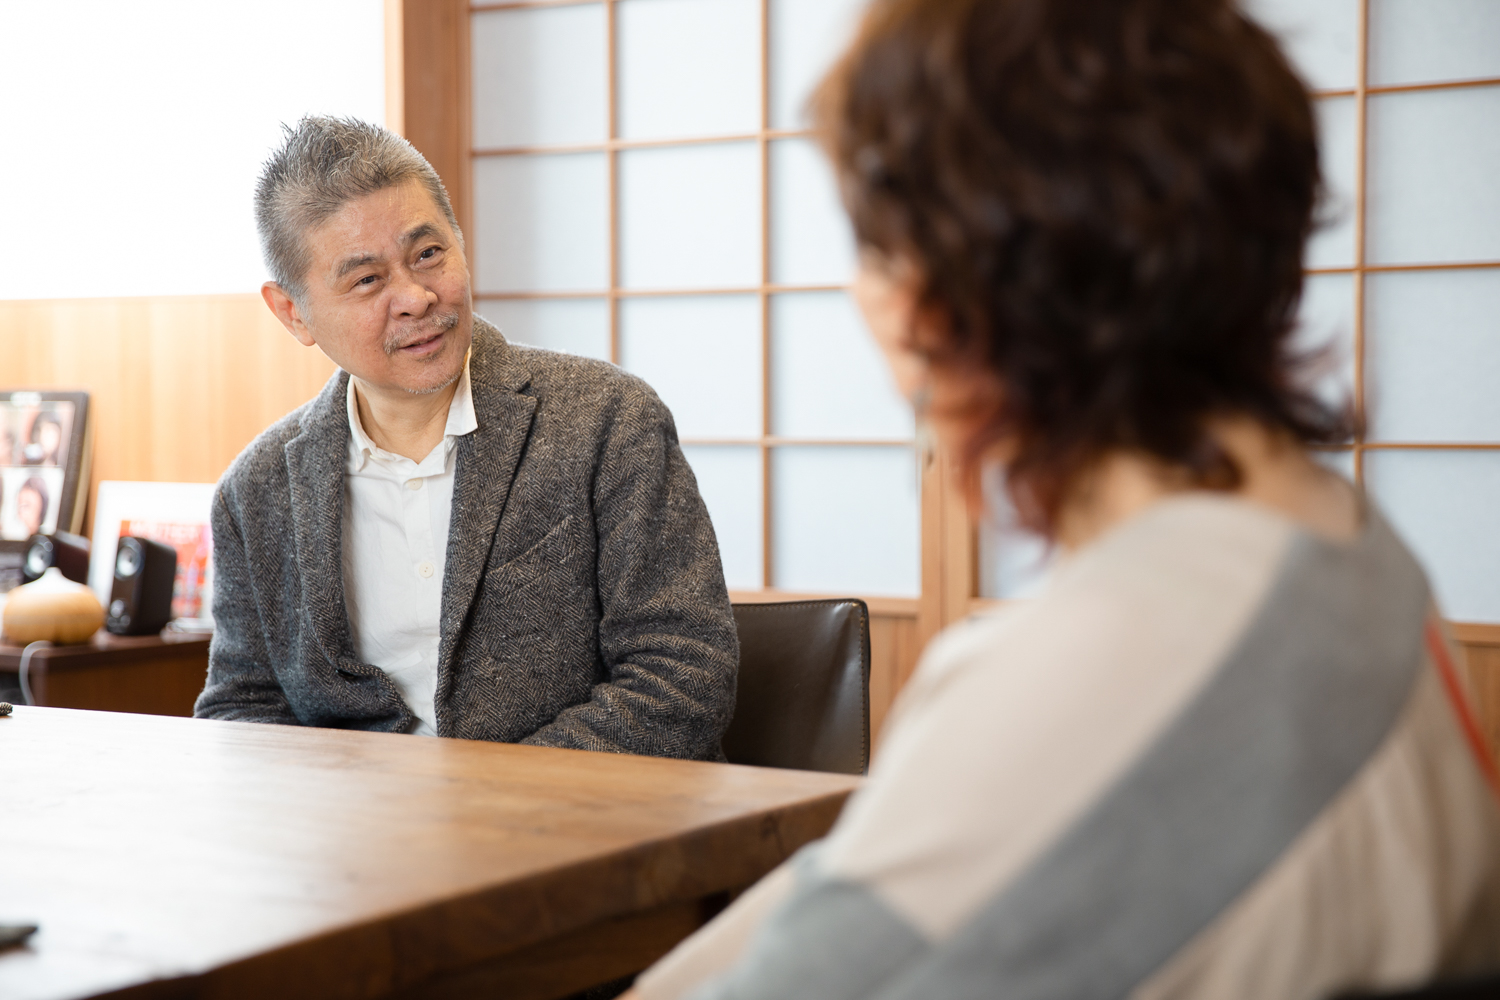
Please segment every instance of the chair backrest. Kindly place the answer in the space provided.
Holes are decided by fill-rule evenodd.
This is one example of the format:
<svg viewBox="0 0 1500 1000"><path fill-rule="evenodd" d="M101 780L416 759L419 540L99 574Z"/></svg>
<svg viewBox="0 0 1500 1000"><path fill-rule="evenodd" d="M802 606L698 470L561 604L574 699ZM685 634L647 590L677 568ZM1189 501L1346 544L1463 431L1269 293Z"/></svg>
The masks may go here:
<svg viewBox="0 0 1500 1000"><path fill-rule="evenodd" d="M740 643L740 662L736 710L722 743L728 761L751 765L862 774L868 763L870 642L867 606L855 598L747 604L733 605Z"/></svg>

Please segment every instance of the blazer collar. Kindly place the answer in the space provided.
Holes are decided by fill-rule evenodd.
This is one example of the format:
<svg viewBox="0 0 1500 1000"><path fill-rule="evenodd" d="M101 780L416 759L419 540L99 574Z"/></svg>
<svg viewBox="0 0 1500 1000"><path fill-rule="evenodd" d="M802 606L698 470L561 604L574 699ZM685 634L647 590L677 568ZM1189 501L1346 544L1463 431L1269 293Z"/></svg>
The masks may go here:
<svg viewBox="0 0 1500 1000"><path fill-rule="evenodd" d="M344 500L343 477L347 464L347 452L350 433L345 404L349 375L340 369L330 379L302 416L300 433L287 442L284 449L290 494L290 509L300 575L302 603L315 640L332 666L348 669L356 665L345 603L342 573L342 519Z"/></svg>
<svg viewBox="0 0 1500 1000"><path fill-rule="evenodd" d="M516 349L507 343L496 327L476 316L474 320L474 342L470 361L473 398L478 427L475 432L458 439L454 486L441 608L441 629L436 698L441 733L444 717L442 707L452 680L450 665L484 571L533 422L537 400L524 392L532 378Z"/></svg>

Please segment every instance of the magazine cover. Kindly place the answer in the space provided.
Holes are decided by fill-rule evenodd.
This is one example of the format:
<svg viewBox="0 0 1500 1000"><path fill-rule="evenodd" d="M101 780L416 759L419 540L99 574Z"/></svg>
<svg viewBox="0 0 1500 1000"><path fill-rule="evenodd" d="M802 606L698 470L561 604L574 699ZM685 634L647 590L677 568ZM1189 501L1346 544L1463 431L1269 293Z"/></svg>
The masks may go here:
<svg viewBox="0 0 1500 1000"><path fill-rule="evenodd" d="M207 584L208 570L212 560L211 535L209 525L201 523L129 519L121 522L118 537L131 536L152 540L174 548L178 554L172 604L172 617L178 619L200 619L208 617Z"/></svg>
<svg viewBox="0 0 1500 1000"><path fill-rule="evenodd" d="M109 602L119 538L123 535L142 537L173 547L177 553L177 568L172 607L173 615L184 627L211 628L212 606L212 537L209 523L214 484L101 481L94 503L92 548L88 583L105 607Z"/></svg>

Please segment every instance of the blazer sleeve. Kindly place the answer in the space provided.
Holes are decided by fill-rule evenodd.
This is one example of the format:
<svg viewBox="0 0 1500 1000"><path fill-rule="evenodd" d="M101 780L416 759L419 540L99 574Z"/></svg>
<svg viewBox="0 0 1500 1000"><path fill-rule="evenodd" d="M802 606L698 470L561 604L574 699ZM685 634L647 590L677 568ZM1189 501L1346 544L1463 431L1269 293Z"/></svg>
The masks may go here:
<svg viewBox="0 0 1500 1000"><path fill-rule="evenodd" d="M590 700L571 707L521 742L537 745L695 759L723 759L719 741L733 713L738 661L738 640L712 524L678 441L669 411L650 390L642 386L618 407L603 436L592 497L598 543L596 575L601 614L598 637L609 678L594 686Z"/></svg>
<svg viewBox="0 0 1500 1000"><path fill-rule="evenodd" d="M251 573L245 543L226 496L223 483L215 493L211 522L214 545L214 604L215 630L210 648L207 684L195 703L194 716L200 718L300 725L272 668L253 591Z"/></svg>

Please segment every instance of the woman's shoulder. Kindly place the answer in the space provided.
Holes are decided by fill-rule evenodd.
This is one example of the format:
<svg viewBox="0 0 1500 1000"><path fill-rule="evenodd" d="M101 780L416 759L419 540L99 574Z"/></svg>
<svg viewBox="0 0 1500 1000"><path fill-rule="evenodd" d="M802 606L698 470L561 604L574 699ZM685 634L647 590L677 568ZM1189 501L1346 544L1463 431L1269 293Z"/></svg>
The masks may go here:
<svg viewBox="0 0 1500 1000"><path fill-rule="evenodd" d="M1211 909L1228 905L1240 889L1222 871L1260 871L1367 761L1398 717L1422 661L1421 634L1428 607L1419 571L1376 517L1354 545L1326 544L1267 511L1190 497L1152 510L1070 559L1038 598L962 624L935 642L887 725L867 785L854 796L830 841L824 864L831 875L867 884L933 941L1027 911L1017 927L1034 923L1027 898L1002 894L1009 885L1046 885L1045 900L1071 900L1079 914L1098 903L1103 886L1080 885L1070 873L1091 868L1142 873L1143 882L1117 885L1119 913L1187 885L1213 885ZM1138 864L1147 857L1164 859L1159 869Z"/></svg>
<svg viewBox="0 0 1500 1000"><path fill-rule="evenodd" d="M968 675L1004 686L1019 672L1035 669L1062 680L1067 674L1106 670L1118 673L1130 659L1161 668L1171 663L1204 662L1224 648L1277 583L1278 572L1299 535L1291 523L1246 505L1207 497L1187 497L1159 503L1079 552L1059 559L1037 597L1007 602L950 626L932 643L914 680L930 676L934 681Z"/></svg>

